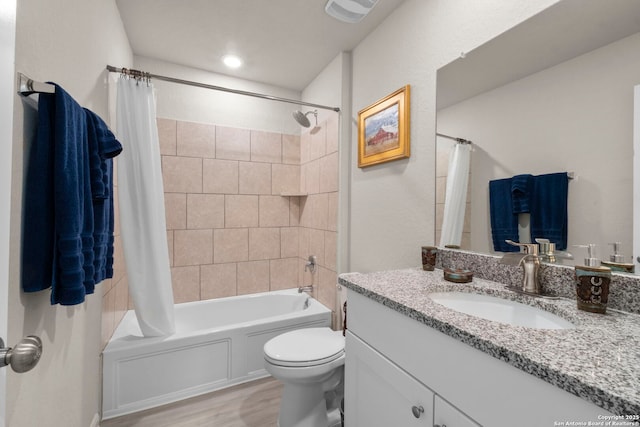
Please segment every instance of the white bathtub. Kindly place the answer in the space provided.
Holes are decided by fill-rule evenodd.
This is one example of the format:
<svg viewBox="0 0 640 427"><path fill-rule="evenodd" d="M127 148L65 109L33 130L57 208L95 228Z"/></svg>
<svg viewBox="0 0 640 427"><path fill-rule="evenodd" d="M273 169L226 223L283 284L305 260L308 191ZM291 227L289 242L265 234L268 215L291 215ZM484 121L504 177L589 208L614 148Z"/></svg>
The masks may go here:
<svg viewBox="0 0 640 427"><path fill-rule="evenodd" d="M287 331L301 328L331 326L331 311L305 293L299 294L296 289L178 304L175 307L176 332L173 336L145 338L141 334L134 311L128 311L103 352L103 420L183 399L244 382L267 376L263 360L263 345L271 338Z"/></svg>

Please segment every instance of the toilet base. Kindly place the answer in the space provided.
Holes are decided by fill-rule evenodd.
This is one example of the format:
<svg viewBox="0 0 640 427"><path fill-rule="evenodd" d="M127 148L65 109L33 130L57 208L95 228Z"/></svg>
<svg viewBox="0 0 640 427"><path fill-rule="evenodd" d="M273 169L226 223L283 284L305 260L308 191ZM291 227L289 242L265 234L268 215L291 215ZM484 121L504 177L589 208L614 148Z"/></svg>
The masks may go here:
<svg viewBox="0 0 640 427"><path fill-rule="evenodd" d="M343 424L342 417L339 410L335 409L336 410L330 411L327 415L327 427L343 427ZM278 427L282 427L280 423L280 420L277 420L276 426Z"/></svg>
<svg viewBox="0 0 640 427"><path fill-rule="evenodd" d="M278 421L278 427L342 427L342 420L340 409L340 403L343 397L343 366L339 366L322 385L302 383L285 383L282 396Z"/></svg>
<svg viewBox="0 0 640 427"><path fill-rule="evenodd" d="M342 427L342 422L340 412L337 408L332 411L328 412L328 427Z"/></svg>
<svg viewBox="0 0 640 427"><path fill-rule="evenodd" d="M327 414L326 402L321 388L316 385L311 385L290 383L285 385L282 396L278 420L278 427L320 427L329 426L329 422ZM304 395L304 399L299 398Z"/></svg>

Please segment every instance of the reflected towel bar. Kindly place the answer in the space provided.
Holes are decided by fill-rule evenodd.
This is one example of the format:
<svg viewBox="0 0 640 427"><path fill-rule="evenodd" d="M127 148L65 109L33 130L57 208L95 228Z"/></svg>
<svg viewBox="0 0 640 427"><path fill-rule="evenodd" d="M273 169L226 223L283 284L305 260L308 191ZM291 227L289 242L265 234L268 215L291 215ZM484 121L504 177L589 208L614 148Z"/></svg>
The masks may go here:
<svg viewBox="0 0 640 427"><path fill-rule="evenodd" d="M18 72L18 94L24 96L28 96L35 93L55 93L55 86L52 84L35 81L22 73Z"/></svg>

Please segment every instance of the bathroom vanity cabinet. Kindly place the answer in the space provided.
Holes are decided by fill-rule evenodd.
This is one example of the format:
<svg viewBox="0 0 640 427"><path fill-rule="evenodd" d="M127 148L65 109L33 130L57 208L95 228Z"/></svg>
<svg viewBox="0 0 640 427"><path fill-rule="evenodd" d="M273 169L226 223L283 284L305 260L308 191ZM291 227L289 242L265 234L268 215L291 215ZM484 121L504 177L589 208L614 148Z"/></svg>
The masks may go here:
<svg viewBox="0 0 640 427"><path fill-rule="evenodd" d="M348 409L346 424L350 426L390 426L394 425L411 426L440 426L477 427L478 425L444 400L381 354L349 332L347 336L347 365L354 368L347 373L348 395L346 405Z"/></svg>
<svg viewBox="0 0 640 427"><path fill-rule="evenodd" d="M470 427L474 426L509 427L516 425L526 427L565 425L559 423L597 421L610 413L599 407L464 343L464 337L453 338L359 293L348 289L348 329L346 341L345 382L345 424L350 427L403 426L425 426Z"/></svg>

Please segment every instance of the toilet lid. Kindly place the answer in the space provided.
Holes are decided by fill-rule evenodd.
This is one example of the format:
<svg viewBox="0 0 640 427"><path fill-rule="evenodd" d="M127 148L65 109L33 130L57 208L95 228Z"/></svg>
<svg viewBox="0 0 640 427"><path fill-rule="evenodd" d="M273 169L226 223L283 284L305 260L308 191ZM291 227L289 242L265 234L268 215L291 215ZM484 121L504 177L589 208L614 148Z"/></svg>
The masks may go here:
<svg viewBox="0 0 640 427"><path fill-rule="evenodd" d="M264 351L265 359L274 365L287 366L312 366L327 363L341 357L344 353L345 340L340 331L336 331L326 328L310 328L291 331L280 335L268 341L264 346Z"/></svg>

